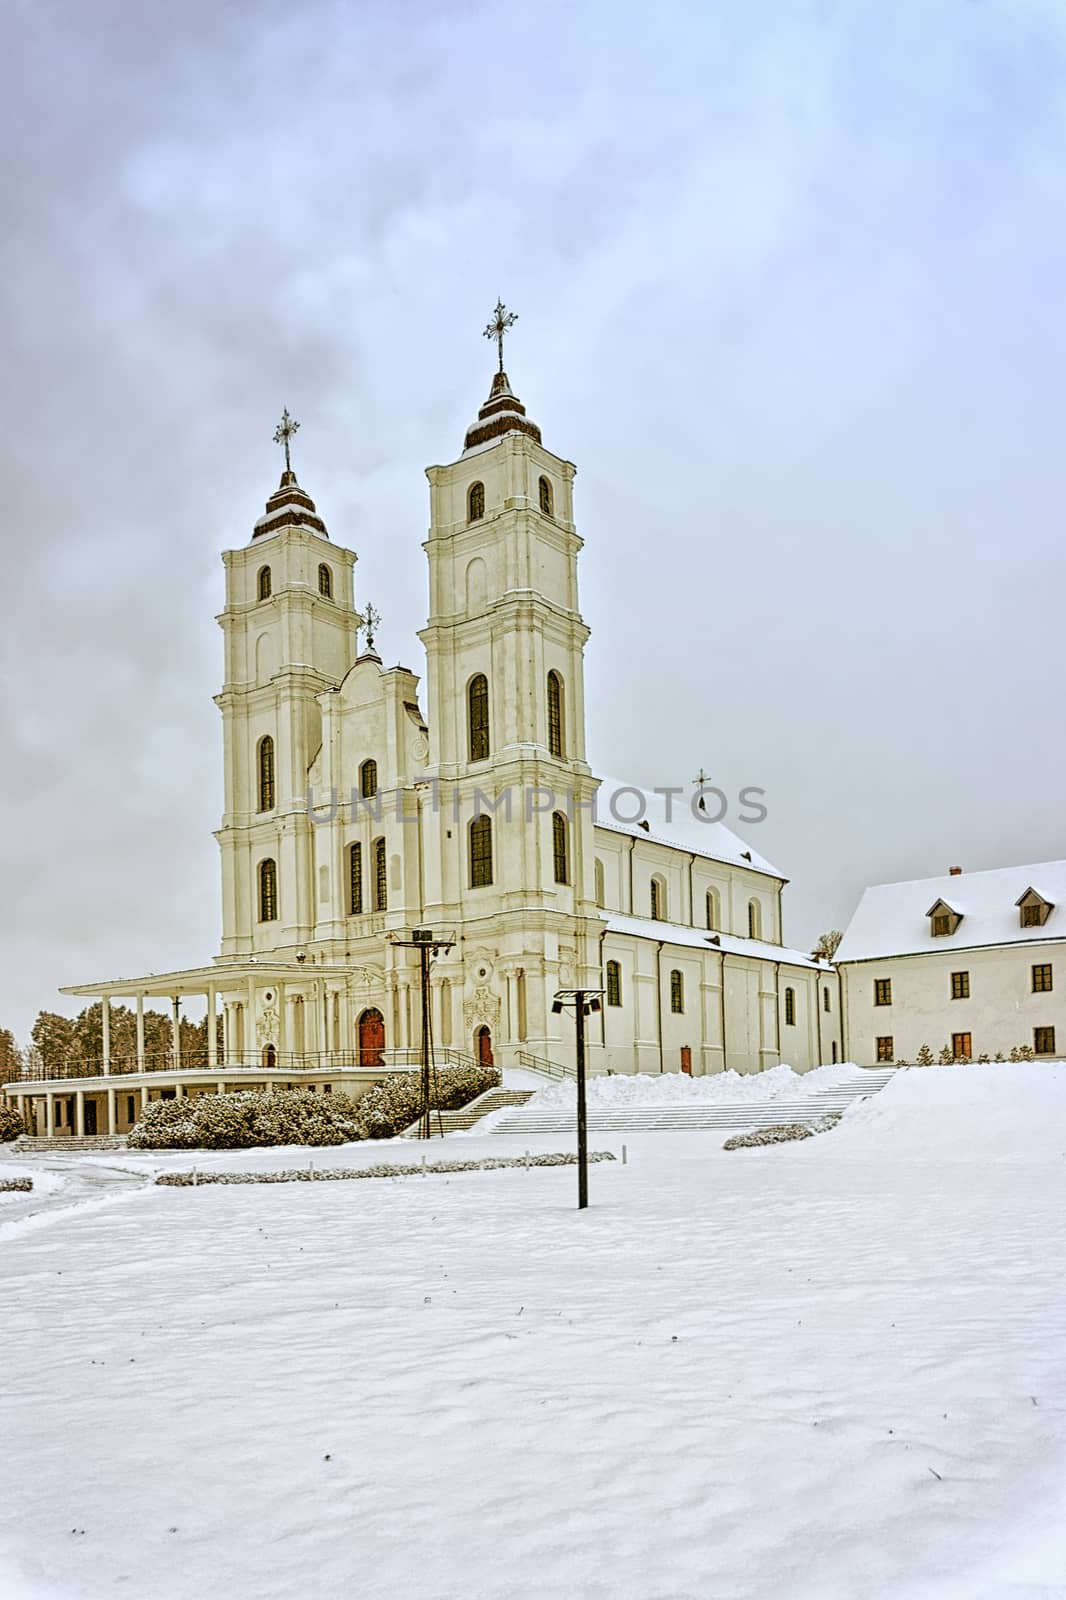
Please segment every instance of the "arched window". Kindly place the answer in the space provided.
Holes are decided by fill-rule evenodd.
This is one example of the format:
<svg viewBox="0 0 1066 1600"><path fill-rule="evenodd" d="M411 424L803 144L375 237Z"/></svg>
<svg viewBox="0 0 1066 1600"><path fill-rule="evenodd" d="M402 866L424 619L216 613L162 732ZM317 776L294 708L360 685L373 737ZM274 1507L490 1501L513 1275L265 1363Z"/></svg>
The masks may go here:
<svg viewBox="0 0 1066 1600"><path fill-rule="evenodd" d="M326 598L332 598L333 590L332 574L330 567L324 563L318 566L318 586L320 595Z"/></svg>
<svg viewBox="0 0 1066 1600"><path fill-rule="evenodd" d="M373 844L374 864L374 911L383 911L387 910L388 892L388 880L386 842L383 837L377 839Z"/></svg>
<svg viewBox="0 0 1066 1600"><path fill-rule="evenodd" d="M748 913L749 937L753 939L761 938L761 905L757 899L753 899L749 902Z"/></svg>
<svg viewBox="0 0 1066 1600"><path fill-rule="evenodd" d="M548 672L547 683L548 744L550 754L561 759L564 753L563 692L562 678L555 670Z"/></svg>
<svg viewBox="0 0 1066 1600"><path fill-rule="evenodd" d="M567 819L563 813L557 811L552 814L552 834L554 879L557 884L568 884L570 880L568 830Z"/></svg>
<svg viewBox="0 0 1066 1600"><path fill-rule="evenodd" d="M485 490L484 485L481 481L471 484L468 494L468 521L480 520L485 514Z"/></svg>
<svg viewBox="0 0 1066 1600"><path fill-rule="evenodd" d="M540 476L539 481L539 500L541 512L549 516L553 515L552 490L550 482L546 476Z"/></svg>
<svg viewBox="0 0 1066 1600"><path fill-rule="evenodd" d="M363 762L359 770L360 780L360 794L362 798L371 798L377 794L378 785L376 760L369 759Z"/></svg>
<svg viewBox="0 0 1066 1600"><path fill-rule="evenodd" d="M269 566L264 566L259 570L257 583L258 587L258 599L262 601L270 597L272 592L272 581L271 570Z"/></svg>
<svg viewBox="0 0 1066 1600"><path fill-rule="evenodd" d="M605 906L605 879L604 864L600 858L595 858L594 867L595 902L600 907Z"/></svg>
<svg viewBox="0 0 1066 1600"><path fill-rule="evenodd" d="M680 970L675 969L670 972L670 1004L672 1013L681 1014L684 1010L684 984L683 975Z"/></svg>
<svg viewBox="0 0 1066 1600"><path fill-rule="evenodd" d="M485 674L477 674L470 682L468 689L468 714L469 758L471 762L486 760L490 755L488 682Z"/></svg>
<svg viewBox="0 0 1066 1600"><path fill-rule="evenodd" d="M349 848L349 914L354 916L363 913L363 889L361 843L355 842Z"/></svg>
<svg viewBox="0 0 1066 1600"><path fill-rule="evenodd" d="M480 815L471 822L469 828L470 887L480 887L492 885L493 880L492 821L488 815Z"/></svg>
<svg viewBox="0 0 1066 1600"><path fill-rule="evenodd" d="M271 736L267 735L260 740L258 748L258 810L262 812L270 810L275 806L275 765L274 742Z"/></svg>
<svg viewBox="0 0 1066 1600"><path fill-rule="evenodd" d="M267 922L277 920L278 908L277 885L277 872L275 860L267 858L260 862L258 871L259 885L259 922Z"/></svg>
<svg viewBox="0 0 1066 1600"><path fill-rule="evenodd" d="M606 963L606 1002L608 1006L617 1007L622 1006L622 992L621 969L620 963L615 960L611 960Z"/></svg>
<svg viewBox="0 0 1066 1600"><path fill-rule="evenodd" d="M784 1019L787 1026L795 1026L795 992L790 986L784 990Z"/></svg>
<svg viewBox="0 0 1066 1600"><path fill-rule="evenodd" d="M706 925L708 929L713 931L720 928L720 905L718 892L712 888L706 892Z"/></svg>
<svg viewBox="0 0 1066 1600"><path fill-rule="evenodd" d="M667 910L666 887L665 881L661 876L657 875L651 879L650 888L650 915L655 920L666 920Z"/></svg>

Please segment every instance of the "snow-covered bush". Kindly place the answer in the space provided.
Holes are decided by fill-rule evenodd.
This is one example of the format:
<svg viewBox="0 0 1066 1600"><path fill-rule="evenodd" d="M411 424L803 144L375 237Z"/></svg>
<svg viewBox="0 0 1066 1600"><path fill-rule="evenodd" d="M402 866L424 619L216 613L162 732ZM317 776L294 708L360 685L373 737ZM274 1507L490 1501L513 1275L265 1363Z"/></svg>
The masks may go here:
<svg viewBox="0 0 1066 1600"><path fill-rule="evenodd" d="M916 1058L916 1064L922 1066L932 1065L934 1061L933 1053L928 1045L923 1044L918 1051Z"/></svg>
<svg viewBox="0 0 1066 1600"><path fill-rule="evenodd" d="M945 1045L941 1050L938 1058L939 1064L952 1064L955 1058L952 1051L949 1046Z"/></svg>
<svg viewBox="0 0 1066 1600"><path fill-rule="evenodd" d="M16 1177L14 1178L0 1178L0 1193L15 1192L33 1192L33 1180L29 1177Z"/></svg>
<svg viewBox="0 0 1066 1600"><path fill-rule="evenodd" d="M840 1114L832 1113L810 1123L797 1123L781 1124L731 1136L724 1142L723 1149L732 1150L741 1148L760 1147L778 1143L810 1138L835 1126L840 1120Z"/></svg>
<svg viewBox="0 0 1066 1600"><path fill-rule="evenodd" d="M418 1073L391 1075L366 1093L358 1103L358 1112L367 1138L388 1138L400 1133L417 1119L422 1109L421 1085ZM437 1070L435 1089L431 1096L432 1108L444 1110L460 1108L502 1082L498 1069L478 1065L445 1067Z"/></svg>
<svg viewBox="0 0 1066 1600"><path fill-rule="evenodd" d="M286 1144L321 1145L340 1144L365 1137L355 1101L345 1094L319 1095L302 1089L272 1092L246 1091L230 1094L215 1094L151 1102L127 1138L131 1148L230 1149Z"/></svg>
<svg viewBox="0 0 1066 1600"><path fill-rule="evenodd" d="M11 1141L28 1131L16 1107L5 1100L0 1098L0 1143Z"/></svg>

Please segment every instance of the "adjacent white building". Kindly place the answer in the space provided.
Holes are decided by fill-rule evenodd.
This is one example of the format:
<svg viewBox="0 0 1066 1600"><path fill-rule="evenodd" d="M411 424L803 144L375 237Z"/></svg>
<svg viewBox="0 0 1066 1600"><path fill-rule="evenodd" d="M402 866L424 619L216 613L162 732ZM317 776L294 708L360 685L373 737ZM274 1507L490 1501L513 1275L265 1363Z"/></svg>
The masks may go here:
<svg viewBox="0 0 1066 1600"><path fill-rule="evenodd" d="M866 889L837 952L848 1059L861 1063L914 1061L924 1044L938 1057L945 1047L957 1058L976 1059L1027 1047L1039 1058L1066 1052L1066 861L1057 861L966 874L956 867L943 877L874 886Z"/></svg>

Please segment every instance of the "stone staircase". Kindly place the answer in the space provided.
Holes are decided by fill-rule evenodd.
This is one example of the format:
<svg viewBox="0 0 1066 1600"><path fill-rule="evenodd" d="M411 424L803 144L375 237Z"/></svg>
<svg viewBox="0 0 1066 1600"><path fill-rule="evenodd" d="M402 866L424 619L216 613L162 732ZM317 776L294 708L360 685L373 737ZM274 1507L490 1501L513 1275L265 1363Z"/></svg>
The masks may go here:
<svg viewBox="0 0 1066 1600"><path fill-rule="evenodd" d="M16 1153L68 1153L73 1154L100 1151L113 1151L127 1148L127 1140L125 1135L108 1136L104 1135L42 1137L20 1135L9 1148Z"/></svg>
<svg viewBox="0 0 1066 1600"><path fill-rule="evenodd" d="M517 1108L532 1098L533 1091L508 1090L494 1087L461 1108L454 1110L433 1110L431 1120L432 1137L468 1129L483 1117L504 1107ZM404 1131L403 1138L418 1138L421 1118Z"/></svg>
<svg viewBox="0 0 1066 1600"><path fill-rule="evenodd" d="M881 1091L899 1068L869 1069L859 1068L852 1079L833 1088L782 1099L751 1103L714 1103L667 1106L634 1104L605 1107L589 1106L586 1123L590 1133L695 1130L741 1130L762 1128L797 1122L809 1122L833 1113L842 1113L857 1100ZM573 1133L575 1124L575 1108L527 1109L517 1105L494 1129L501 1134Z"/></svg>

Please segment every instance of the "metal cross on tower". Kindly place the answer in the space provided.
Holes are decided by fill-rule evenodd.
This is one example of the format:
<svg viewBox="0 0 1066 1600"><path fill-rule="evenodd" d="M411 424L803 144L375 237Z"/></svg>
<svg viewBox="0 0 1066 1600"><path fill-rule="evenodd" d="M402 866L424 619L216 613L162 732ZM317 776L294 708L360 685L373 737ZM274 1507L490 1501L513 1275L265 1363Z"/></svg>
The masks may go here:
<svg viewBox="0 0 1066 1600"><path fill-rule="evenodd" d="M504 369L503 356L503 342L505 334L518 319L516 314L508 311L499 298L494 311L493 319L484 330L484 337L491 339L495 339L498 345L499 359L499 365L498 370L502 373Z"/></svg>
<svg viewBox="0 0 1066 1600"><path fill-rule="evenodd" d="M366 635L367 651L374 652L374 638L375 630L382 620L381 616L372 605L368 603L363 614L362 628Z"/></svg>
<svg viewBox="0 0 1066 1600"><path fill-rule="evenodd" d="M299 422L291 418L286 407L283 411L282 419L273 436L274 442L283 445L285 454L286 471L291 471L290 450L290 443L300 426Z"/></svg>

